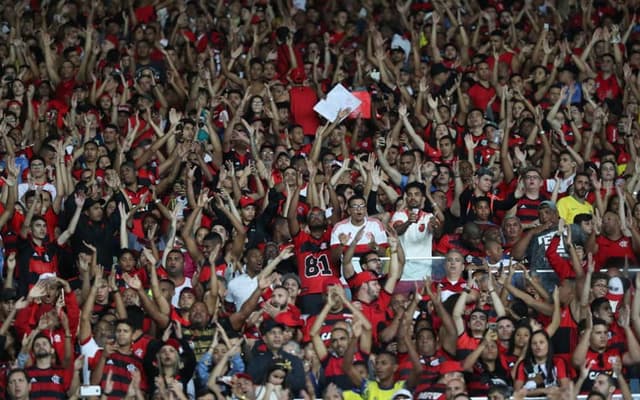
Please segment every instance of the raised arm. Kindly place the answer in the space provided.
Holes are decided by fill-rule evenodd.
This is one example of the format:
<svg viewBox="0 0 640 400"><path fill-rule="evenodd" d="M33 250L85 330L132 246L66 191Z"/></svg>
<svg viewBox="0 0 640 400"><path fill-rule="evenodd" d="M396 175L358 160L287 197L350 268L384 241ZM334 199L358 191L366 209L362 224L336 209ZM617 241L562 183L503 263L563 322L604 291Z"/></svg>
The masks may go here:
<svg viewBox="0 0 640 400"><path fill-rule="evenodd" d="M363 237L366 226L359 229L348 248L344 253L342 262L343 270L343 275L345 279L349 279L355 275L356 273L352 263L352 259L355 253L356 248L358 244Z"/></svg>
<svg viewBox="0 0 640 400"><path fill-rule="evenodd" d="M77 193L73 196L75 196L75 202L76 208L69 224L66 230L59 236L56 243L60 246L64 245L69 238L73 235L75 231L80 218L80 214L82 213L82 209L84 205L85 199L84 194Z"/></svg>
<svg viewBox="0 0 640 400"><path fill-rule="evenodd" d="M455 324L456 330L456 337L462 335L465 330L465 326L464 322L463 317L464 310L466 306L466 302L468 294L466 290L461 292L455 304L454 308L452 312L452 318Z"/></svg>
<svg viewBox="0 0 640 400"><path fill-rule="evenodd" d="M441 330L439 336L442 347L448 354L455 354L457 347L457 337L458 335L457 326L451 315L446 309L442 303L441 298L441 290L438 286L436 294L432 290L432 282L430 277L425 277L423 290L430 298L436 312L442 321Z"/></svg>

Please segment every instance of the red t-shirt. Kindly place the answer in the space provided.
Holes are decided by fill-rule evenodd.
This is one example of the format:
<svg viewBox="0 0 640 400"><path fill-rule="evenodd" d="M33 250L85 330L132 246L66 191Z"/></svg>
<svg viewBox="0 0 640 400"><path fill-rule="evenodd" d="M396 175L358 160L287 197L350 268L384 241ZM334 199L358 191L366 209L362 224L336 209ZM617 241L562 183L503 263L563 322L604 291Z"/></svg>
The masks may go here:
<svg viewBox="0 0 640 400"><path fill-rule="evenodd" d="M301 282L302 295L323 293L324 284L327 279L332 279L339 278L339 271L331 265L330 258L331 227L325 231L325 233L317 240L307 232L301 231L293 238L294 245L297 250L296 256L298 268L298 272Z"/></svg>
<svg viewBox="0 0 640 400"><path fill-rule="evenodd" d="M607 238L603 235L599 235L596 240L598 247L598 251L595 255L596 269L598 272L603 267L608 259L612 257L623 258L626 256L631 264L636 263L636 257L633 251L631 238L624 236L614 241Z"/></svg>
<svg viewBox="0 0 640 400"><path fill-rule="evenodd" d="M476 83L469 89L468 93L474 108L478 108L484 112L487 108L490 101L496 94L496 90L492 86L486 87L478 83ZM495 105L498 102L494 102Z"/></svg>

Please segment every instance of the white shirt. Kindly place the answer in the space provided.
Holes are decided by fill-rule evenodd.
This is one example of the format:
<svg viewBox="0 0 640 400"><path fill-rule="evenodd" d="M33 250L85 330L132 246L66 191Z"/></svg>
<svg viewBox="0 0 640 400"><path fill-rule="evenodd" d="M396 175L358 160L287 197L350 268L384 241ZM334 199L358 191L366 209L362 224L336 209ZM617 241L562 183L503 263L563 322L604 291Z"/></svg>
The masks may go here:
<svg viewBox="0 0 640 400"><path fill-rule="evenodd" d="M36 190L37 187L39 187L43 190L48 191L51 195L52 202L56 197L57 193L56 189L54 185L50 183L46 183L42 185L26 183L22 183L18 185L18 199L21 200L27 191L32 190Z"/></svg>
<svg viewBox="0 0 640 400"><path fill-rule="evenodd" d="M365 230L363 235L356 247L356 254L366 252L369 248L369 244L374 242L378 245L388 245L387 236L382 223L377 219L370 217L366 217L364 222ZM337 223L332 230L330 243L331 247L338 246L342 246L342 242L346 240L346 246L349 246L356 235L363 225L357 226L352 224L351 219L347 218ZM358 261L355 256L352 261L353 266L356 272L362 272ZM341 238L345 240L340 241Z"/></svg>
<svg viewBox="0 0 640 400"><path fill-rule="evenodd" d="M410 225L404 233L398 237L403 248L407 259L403 271L402 280L421 280L427 275L432 275L432 260L411 260L412 257L432 257L433 234L429 231L428 224L432 217L433 219L433 214L420 210L418 214L417 222ZM393 227L396 223L404 223L409 220L410 210L397 211L393 215L390 223Z"/></svg>
<svg viewBox="0 0 640 400"><path fill-rule="evenodd" d="M410 225L407 229L404 234L400 235L399 239L402 245L407 258L414 257L428 257L432 256L432 248L433 234L429 230L428 225L429 221L433 218L433 214L420 210L418 216L417 222ZM402 210L394 213L391 220L392 227L397 223L404 223L409 220L410 210Z"/></svg>
<svg viewBox="0 0 640 400"><path fill-rule="evenodd" d="M257 276L252 278L247 274L245 273L232 279L228 284L227 294L225 298L226 301L235 305L236 312L237 312L258 287L258 283Z"/></svg>
<svg viewBox="0 0 640 400"><path fill-rule="evenodd" d="M181 291L185 288L191 288L192 286L191 279L187 277L186 276L182 285L176 287L172 299L172 304L174 307L178 307L179 299Z"/></svg>
<svg viewBox="0 0 640 400"><path fill-rule="evenodd" d="M559 193L565 193L573 183L575 177L575 173L565 179L560 180L560 184ZM547 192L552 193L555 187L556 182L555 179L547 179L546 182L546 188Z"/></svg>

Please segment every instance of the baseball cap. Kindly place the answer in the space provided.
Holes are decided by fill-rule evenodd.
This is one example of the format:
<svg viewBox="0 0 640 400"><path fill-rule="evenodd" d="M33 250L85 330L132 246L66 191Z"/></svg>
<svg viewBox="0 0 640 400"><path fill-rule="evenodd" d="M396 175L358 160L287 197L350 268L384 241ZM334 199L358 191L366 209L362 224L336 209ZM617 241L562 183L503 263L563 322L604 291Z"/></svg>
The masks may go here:
<svg viewBox="0 0 640 400"><path fill-rule="evenodd" d="M265 335L273 329L275 328L279 328L283 330L285 326L281 323L271 319L268 319L263 322L260 326L260 331L262 335Z"/></svg>
<svg viewBox="0 0 640 400"><path fill-rule="evenodd" d="M103 199L95 199L89 198L87 199L86 199L84 204L83 207L83 211L86 210L90 209L93 205L98 204L100 204L100 206L104 206L105 202Z"/></svg>
<svg viewBox="0 0 640 400"><path fill-rule="evenodd" d="M245 208L245 207L253 205L255 206L256 203L254 199L248 196L242 196L240 199L239 203L241 208Z"/></svg>
<svg viewBox="0 0 640 400"><path fill-rule="evenodd" d="M353 287L359 287L368 282L378 280L378 276L376 276L373 272L369 271L365 271L355 275L350 281L350 285Z"/></svg>
<svg viewBox="0 0 640 400"><path fill-rule="evenodd" d="M391 400L395 400L400 398L400 396L403 396L411 400L413 400L413 398L412 394L409 390L405 389L400 389L393 394Z"/></svg>
<svg viewBox="0 0 640 400"><path fill-rule="evenodd" d="M177 339L173 338L169 338L169 339L165 341L162 347L167 346L173 347L178 353L181 353L181 345L179 341Z"/></svg>
<svg viewBox="0 0 640 400"><path fill-rule="evenodd" d="M236 373L235 376L235 378L240 379L244 379L248 380L253 383L254 383L253 377L250 375L246 373Z"/></svg>
<svg viewBox="0 0 640 400"><path fill-rule="evenodd" d="M490 169L486 167L482 167L478 169L477 170L475 174L475 175L479 177L487 175L493 177L494 177L494 172Z"/></svg>
<svg viewBox="0 0 640 400"><path fill-rule="evenodd" d="M557 210L557 207L555 202L548 200L544 200L546 201L543 201L539 204L538 209L547 208L549 208L553 210Z"/></svg>

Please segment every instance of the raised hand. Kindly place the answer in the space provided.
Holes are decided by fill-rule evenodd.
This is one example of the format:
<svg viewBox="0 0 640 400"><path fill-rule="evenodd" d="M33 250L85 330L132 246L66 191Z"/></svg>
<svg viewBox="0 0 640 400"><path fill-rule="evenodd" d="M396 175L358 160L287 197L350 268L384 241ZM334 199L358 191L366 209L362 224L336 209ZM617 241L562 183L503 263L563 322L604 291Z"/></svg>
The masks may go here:
<svg viewBox="0 0 640 400"><path fill-rule="evenodd" d="M139 290L143 287L142 286L141 282L137 275L130 275L127 273L123 273L123 278L126 284L131 288L135 290Z"/></svg>
<svg viewBox="0 0 640 400"><path fill-rule="evenodd" d="M43 297L46 293L47 288L47 284L44 280L40 280L29 290L28 297L30 299L37 299Z"/></svg>

